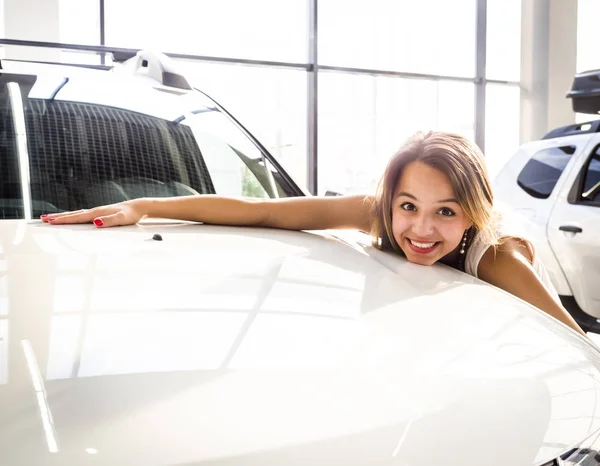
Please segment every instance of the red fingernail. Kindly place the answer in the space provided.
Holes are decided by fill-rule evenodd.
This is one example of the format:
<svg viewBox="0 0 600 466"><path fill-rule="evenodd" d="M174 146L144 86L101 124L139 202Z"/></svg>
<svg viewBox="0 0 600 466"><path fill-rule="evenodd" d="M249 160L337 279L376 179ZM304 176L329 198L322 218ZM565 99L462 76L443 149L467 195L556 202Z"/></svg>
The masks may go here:
<svg viewBox="0 0 600 466"><path fill-rule="evenodd" d="M103 225L103 221L99 218L95 218L97 219L94 219L93 223L98 227L104 226Z"/></svg>
<svg viewBox="0 0 600 466"><path fill-rule="evenodd" d="M51 217L47 219L49 222L50 220L50 222L55 220L55 218L53 217Z"/></svg>
<svg viewBox="0 0 600 466"><path fill-rule="evenodd" d="M49 214L42 214L41 217L43 219L49 216L47 215Z"/></svg>

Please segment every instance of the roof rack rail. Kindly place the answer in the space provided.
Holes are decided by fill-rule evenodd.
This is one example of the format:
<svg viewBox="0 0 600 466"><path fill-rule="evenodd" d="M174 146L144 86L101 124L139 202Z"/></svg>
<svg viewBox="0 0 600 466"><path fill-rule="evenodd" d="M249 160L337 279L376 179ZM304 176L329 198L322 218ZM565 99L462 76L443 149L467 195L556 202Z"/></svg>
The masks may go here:
<svg viewBox="0 0 600 466"><path fill-rule="evenodd" d="M103 56L109 55L114 63L120 64L118 66L104 65L106 64L97 65L26 60L11 59L10 61L57 65L106 70L116 69L122 66L133 71L137 75L147 76L157 81L163 86L187 91L194 89L185 77L177 70L173 60L169 55L178 55L146 50L132 49L102 46L93 46L73 44L6 39L0 39L0 45L34 47L78 51L101 54Z"/></svg>
<svg viewBox="0 0 600 466"><path fill-rule="evenodd" d="M575 124L568 125L554 129L545 135L542 139L550 139L554 138L580 134L595 133L600 132L600 120L595 120L586 122Z"/></svg>
<svg viewBox="0 0 600 466"><path fill-rule="evenodd" d="M10 62L21 63L29 63L49 65L81 68L88 69L105 70L109 70L113 69L113 66L107 65L100 65L77 63L62 62L46 61L37 60L19 59L12 59L4 58L0 60L0 70L4 70L3 69L2 63Z"/></svg>

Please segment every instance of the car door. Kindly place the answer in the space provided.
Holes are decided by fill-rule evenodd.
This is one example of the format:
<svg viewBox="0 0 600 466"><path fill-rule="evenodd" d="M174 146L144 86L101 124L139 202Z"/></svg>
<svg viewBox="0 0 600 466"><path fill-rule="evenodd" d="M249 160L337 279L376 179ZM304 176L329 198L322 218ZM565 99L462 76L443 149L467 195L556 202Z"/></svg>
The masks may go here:
<svg viewBox="0 0 600 466"><path fill-rule="evenodd" d="M600 138L595 138L595 144L591 146L592 150L585 151L567 175L569 177L555 203L548 222L548 239L570 285L576 302L589 315L600 319Z"/></svg>

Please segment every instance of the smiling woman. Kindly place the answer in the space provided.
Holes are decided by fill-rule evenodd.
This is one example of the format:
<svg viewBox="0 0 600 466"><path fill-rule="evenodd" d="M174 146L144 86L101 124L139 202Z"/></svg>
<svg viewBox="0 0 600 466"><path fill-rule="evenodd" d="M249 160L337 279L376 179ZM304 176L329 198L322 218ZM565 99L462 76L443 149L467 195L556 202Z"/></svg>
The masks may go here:
<svg viewBox="0 0 600 466"><path fill-rule="evenodd" d="M452 186L442 172L422 162L414 162L407 166L397 186L392 203L392 230L395 242L401 249L410 261L424 265L430 265L440 259L449 264L456 261L461 250L464 255L464 249L456 251L456 246L467 233L472 224L456 198ZM428 189L430 184L438 189Z"/></svg>
<svg viewBox="0 0 600 466"><path fill-rule="evenodd" d="M496 221L493 209L493 198L483 156L477 146L462 136L440 132L418 133L405 144L389 161L377 191L376 216L373 231L375 236L381 238L380 245L382 249L404 253L409 260L425 265L430 265L439 260L464 271L464 259L467 243L471 241L475 233L492 246L497 244ZM422 249L415 242L427 246Z"/></svg>
<svg viewBox="0 0 600 466"><path fill-rule="evenodd" d="M249 225L297 230L314 230L348 228L371 232L376 247L403 255L411 262L422 265L430 265L440 262L480 278L534 305L580 333L586 335L564 308L532 246L528 241L503 230L501 218L494 210L493 196L483 155L476 145L460 135L442 132L416 133L391 159L380 181L376 197L360 195L325 198L252 199L207 195L187 196L176 198L142 198L82 211L42 216L42 220L51 224L80 223L94 222L97 228L134 224L144 217L154 217L198 221L212 224Z"/></svg>

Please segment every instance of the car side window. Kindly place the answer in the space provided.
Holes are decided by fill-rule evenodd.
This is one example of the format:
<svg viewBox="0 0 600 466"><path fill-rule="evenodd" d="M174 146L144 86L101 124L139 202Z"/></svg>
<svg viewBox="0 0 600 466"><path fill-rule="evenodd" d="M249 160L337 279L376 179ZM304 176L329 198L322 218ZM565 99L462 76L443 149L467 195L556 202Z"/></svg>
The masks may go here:
<svg viewBox="0 0 600 466"><path fill-rule="evenodd" d="M533 197L541 199L545 199L549 197L570 160L576 150L576 146L572 145L566 146L554 147L541 150L534 154L519 173L517 180L517 184L526 192Z"/></svg>
<svg viewBox="0 0 600 466"><path fill-rule="evenodd" d="M588 161L583 180L583 187L580 200L582 202L588 203L600 204L600 151L593 154L589 161Z"/></svg>
<svg viewBox="0 0 600 466"><path fill-rule="evenodd" d="M278 179L278 173L257 147L252 144L221 112L215 109L211 111L204 111L187 120L197 140L205 162L211 174L216 193L220 195L239 196L262 198L286 197L290 194L284 190Z"/></svg>

